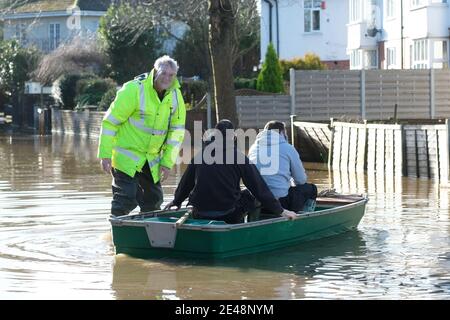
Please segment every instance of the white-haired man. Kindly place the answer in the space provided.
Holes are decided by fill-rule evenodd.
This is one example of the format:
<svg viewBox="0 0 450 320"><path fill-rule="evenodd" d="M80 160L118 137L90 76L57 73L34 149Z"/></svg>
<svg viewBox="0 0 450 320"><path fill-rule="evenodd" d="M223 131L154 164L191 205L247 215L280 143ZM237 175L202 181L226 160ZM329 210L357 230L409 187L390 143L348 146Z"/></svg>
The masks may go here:
<svg viewBox="0 0 450 320"><path fill-rule="evenodd" d="M112 187L113 197L111 209L111 214L115 216L126 215L139 205L142 212L150 211L159 209L163 201L163 194L160 182L165 180L176 161L184 136L184 130L186 115L186 111L179 84L176 78L178 67L177 62L168 56L162 56L155 61L153 70L149 73L143 74L128 82L118 91L115 99L106 113L102 123L98 154L102 168L107 173L111 173L113 177Z"/></svg>

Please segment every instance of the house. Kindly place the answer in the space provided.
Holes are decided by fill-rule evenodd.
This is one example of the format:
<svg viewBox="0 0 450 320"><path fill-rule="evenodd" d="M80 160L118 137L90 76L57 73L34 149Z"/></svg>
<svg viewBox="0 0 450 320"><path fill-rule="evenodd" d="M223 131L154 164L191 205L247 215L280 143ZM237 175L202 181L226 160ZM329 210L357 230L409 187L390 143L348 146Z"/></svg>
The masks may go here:
<svg viewBox="0 0 450 320"><path fill-rule="evenodd" d="M268 44L272 42L280 59L292 59L296 57L301 57L310 52L319 56L322 62L328 65L328 69L349 69L349 57L347 53L347 24L349 11L348 6L348 0L331 0L327 1L311 0L261 0L261 62L264 59Z"/></svg>
<svg viewBox="0 0 450 320"><path fill-rule="evenodd" d="M450 9L447 0L349 0L348 46L347 51L350 56L350 69L411 69L448 68L449 57L448 48L450 21Z"/></svg>
<svg viewBox="0 0 450 320"><path fill-rule="evenodd" d="M30 2L12 9L12 11L2 16L4 27L4 40L17 39L22 46L29 46L33 45L46 53L54 50L62 43L69 41L76 36L88 37L96 33L99 25L99 20L106 12L111 2L110 0L100 0L96 1L82 0L43 0Z"/></svg>

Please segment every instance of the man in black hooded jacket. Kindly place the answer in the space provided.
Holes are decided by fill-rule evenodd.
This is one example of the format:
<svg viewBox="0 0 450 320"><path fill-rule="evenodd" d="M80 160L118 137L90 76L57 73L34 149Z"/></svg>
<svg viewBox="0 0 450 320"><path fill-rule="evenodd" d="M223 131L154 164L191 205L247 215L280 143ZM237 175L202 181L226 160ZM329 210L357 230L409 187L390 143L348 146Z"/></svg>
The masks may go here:
<svg viewBox="0 0 450 320"><path fill-rule="evenodd" d="M292 219L297 216L294 212L283 209L279 202L270 191L255 165L250 162L248 158L237 149L233 133L228 135L226 131L233 132L233 124L228 120L222 120L216 126L215 133L210 141L205 144L202 151L194 156L183 175L174 195L174 200L164 208L169 209L174 206L180 208L182 202L189 197L189 202L193 207L193 217L199 219L221 220L227 223L242 223L246 214L255 209L255 198L269 211ZM208 160L204 150L211 150L212 160ZM241 178L247 189L241 191L240 184Z"/></svg>

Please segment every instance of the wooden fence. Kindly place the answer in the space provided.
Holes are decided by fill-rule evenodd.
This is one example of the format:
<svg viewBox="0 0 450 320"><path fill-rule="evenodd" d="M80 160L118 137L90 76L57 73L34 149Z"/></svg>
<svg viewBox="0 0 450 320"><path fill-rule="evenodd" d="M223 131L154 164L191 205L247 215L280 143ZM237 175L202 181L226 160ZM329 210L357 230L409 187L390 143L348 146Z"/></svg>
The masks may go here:
<svg viewBox="0 0 450 320"><path fill-rule="evenodd" d="M449 123L447 119L445 123L429 125L399 124L362 124L331 121L330 125L321 123L293 122L296 129L296 146L300 151L303 161L312 158L321 158L324 162L328 159L328 166L334 170L353 172L362 172L366 170L370 173L375 172L379 175L385 174L435 179L446 185L449 179ZM321 157L317 155L326 153L328 157Z"/></svg>
<svg viewBox="0 0 450 320"><path fill-rule="evenodd" d="M315 71L297 71L291 70L291 85L290 92L292 113L298 115L297 119L304 121L327 121L331 118L382 120L393 118L402 119L433 119L450 117L450 70L443 70L432 69L428 70L353 70L343 71L337 70Z"/></svg>
<svg viewBox="0 0 450 320"><path fill-rule="evenodd" d="M263 96L236 96L236 105L240 128L254 128L256 129L263 128L266 123L271 120L277 120L286 122L290 122L291 106L291 98L287 95L265 95Z"/></svg>
<svg viewBox="0 0 450 320"><path fill-rule="evenodd" d="M331 118L340 119L344 121L351 119L365 120L410 119L433 119L450 117L450 70L340 70L298 71L290 70L290 91L289 95L236 96L237 111L241 128L262 128L267 121L271 120L290 121L289 116L295 114L300 121L327 121Z"/></svg>
<svg viewBox="0 0 450 320"><path fill-rule="evenodd" d="M263 96L237 96L236 101L240 128L253 128L258 129L263 128L268 121L273 120L285 121L287 124L290 120L290 97L285 95L267 95ZM94 136L98 136L100 132L101 121L105 112L91 111L77 111L53 109L52 120L52 131L61 133ZM205 130L207 122L206 110L190 110L187 112L186 129L191 132L194 128L193 121L202 121ZM215 116L213 116L212 126L215 124Z"/></svg>
<svg viewBox="0 0 450 320"><path fill-rule="evenodd" d="M66 110L52 109L52 132L76 135L83 135L87 136L98 137L100 133L101 122L104 116L104 112L85 110L87 111L76 111Z"/></svg>
<svg viewBox="0 0 450 320"><path fill-rule="evenodd" d="M52 132L74 135L80 135L98 137L100 133L101 123L105 113L106 112L84 110L86 111L74 111L68 110L52 109ZM205 130L207 121L206 116L206 110L188 110L186 118L186 129L192 133L194 129L194 121L200 121ZM216 123L213 120L213 125Z"/></svg>

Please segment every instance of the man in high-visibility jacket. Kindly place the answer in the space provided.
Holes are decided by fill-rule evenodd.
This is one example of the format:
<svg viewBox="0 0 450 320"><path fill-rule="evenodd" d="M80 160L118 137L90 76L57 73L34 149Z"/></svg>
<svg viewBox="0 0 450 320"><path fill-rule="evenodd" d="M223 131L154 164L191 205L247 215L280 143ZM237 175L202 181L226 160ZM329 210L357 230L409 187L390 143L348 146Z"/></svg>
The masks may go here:
<svg viewBox="0 0 450 320"><path fill-rule="evenodd" d="M126 215L139 205L141 212L145 212L159 209L163 201L161 182L165 180L175 163L183 141L186 112L179 84L176 78L178 67L177 62L168 56L162 56L155 61L154 68L149 74L144 74L124 84L122 88L118 91L116 97L103 118L98 153L98 157L101 161L102 170L113 175L112 189L113 195L111 214L115 216Z"/></svg>

